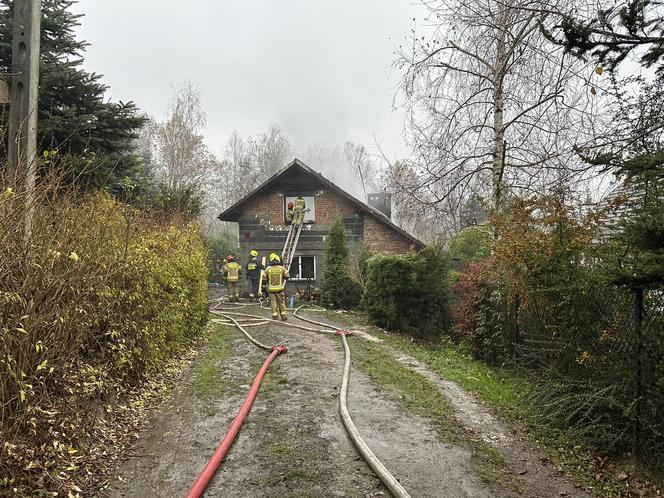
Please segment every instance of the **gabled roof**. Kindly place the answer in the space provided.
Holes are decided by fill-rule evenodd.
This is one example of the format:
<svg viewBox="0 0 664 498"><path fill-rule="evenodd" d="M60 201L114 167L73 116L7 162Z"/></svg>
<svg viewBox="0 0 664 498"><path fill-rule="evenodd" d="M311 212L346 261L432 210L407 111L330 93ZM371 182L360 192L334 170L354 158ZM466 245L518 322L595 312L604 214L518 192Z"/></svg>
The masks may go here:
<svg viewBox="0 0 664 498"><path fill-rule="evenodd" d="M348 201L361 211L373 217L398 233L410 240L417 249L423 248L425 244L395 224L386 216L383 213L359 200L314 170L298 159L294 159L291 163L261 184L227 209L217 217L222 221L227 221L234 222L238 221L240 215L243 210L242 207L246 202L268 189L274 182L298 169L302 172L312 177L317 180L322 184Z"/></svg>

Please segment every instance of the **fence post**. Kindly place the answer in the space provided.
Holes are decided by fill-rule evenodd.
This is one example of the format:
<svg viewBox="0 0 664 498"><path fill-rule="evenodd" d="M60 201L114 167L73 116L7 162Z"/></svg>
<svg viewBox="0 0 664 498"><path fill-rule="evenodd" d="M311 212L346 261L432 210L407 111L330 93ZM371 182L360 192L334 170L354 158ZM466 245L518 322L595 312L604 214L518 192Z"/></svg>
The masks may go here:
<svg viewBox="0 0 664 498"><path fill-rule="evenodd" d="M509 331L508 338L508 346L509 350L508 352L512 359L512 360L516 360L518 355L517 356L518 345L520 337L519 324L520 298L520 294L516 294L513 303L511 313L513 321L511 325L512 329Z"/></svg>
<svg viewBox="0 0 664 498"><path fill-rule="evenodd" d="M639 457L641 450L641 427L642 397L641 359L642 341L643 317L643 306L644 292L643 288L638 288L634 290L635 298L635 322L634 355L633 359L634 365L634 399L635 403L634 412L634 453L635 457Z"/></svg>

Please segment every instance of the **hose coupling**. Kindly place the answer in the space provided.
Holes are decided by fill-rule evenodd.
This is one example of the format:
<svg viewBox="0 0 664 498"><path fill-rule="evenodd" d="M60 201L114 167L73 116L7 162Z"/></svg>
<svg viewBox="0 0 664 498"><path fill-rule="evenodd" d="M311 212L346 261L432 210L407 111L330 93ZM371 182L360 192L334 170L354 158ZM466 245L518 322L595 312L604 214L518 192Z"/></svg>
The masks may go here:
<svg viewBox="0 0 664 498"><path fill-rule="evenodd" d="M274 345L276 346L272 346L272 351L278 351L280 355L281 354L286 353L288 350L287 346L283 345Z"/></svg>
<svg viewBox="0 0 664 498"><path fill-rule="evenodd" d="M351 335L351 331L346 329L337 329L335 333L336 335L340 335L347 336Z"/></svg>

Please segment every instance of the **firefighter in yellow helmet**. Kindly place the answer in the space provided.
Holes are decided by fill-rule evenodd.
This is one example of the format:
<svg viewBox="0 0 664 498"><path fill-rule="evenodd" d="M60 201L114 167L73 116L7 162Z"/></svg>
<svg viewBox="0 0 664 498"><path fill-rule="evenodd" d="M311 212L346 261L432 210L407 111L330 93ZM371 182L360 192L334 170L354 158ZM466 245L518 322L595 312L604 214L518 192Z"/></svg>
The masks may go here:
<svg viewBox="0 0 664 498"><path fill-rule="evenodd" d="M250 282L250 299L258 298L261 271L264 269L258 258L258 252L255 250L250 250L250 258L245 267L247 280Z"/></svg>
<svg viewBox="0 0 664 498"><path fill-rule="evenodd" d="M285 296L285 283L289 276L288 272L281 264L280 257L275 253L270 254L270 263L264 274L264 279L266 280L269 299L273 319L276 320L280 317L284 322L287 318Z"/></svg>
<svg viewBox="0 0 664 498"><path fill-rule="evenodd" d="M223 267L223 272L227 285L228 298L229 302L235 302L239 301L240 293L240 277L242 270L240 264L234 261L233 255L228 255L226 259L227 263Z"/></svg>
<svg viewBox="0 0 664 498"><path fill-rule="evenodd" d="M302 196L298 196L295 201L294 206L294 213L293 224L297 225L301 225L304 220L305 205L305 201Z"/></svg>

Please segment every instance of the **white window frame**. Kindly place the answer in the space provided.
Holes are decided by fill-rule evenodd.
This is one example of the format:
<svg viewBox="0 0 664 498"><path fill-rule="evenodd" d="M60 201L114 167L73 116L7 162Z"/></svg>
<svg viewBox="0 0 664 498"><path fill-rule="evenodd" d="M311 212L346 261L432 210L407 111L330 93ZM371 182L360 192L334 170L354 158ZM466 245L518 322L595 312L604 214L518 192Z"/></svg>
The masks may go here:
<svg viewBox="0 0 664 498"><path fill-rule="evenodd" d="M313 196L303 196L305 203L305 210L309 209L304 214L304 224L312 223L316 223L315 218L316 210L315 201L316 197L312 195ZM297 196L285 196L283 209L284 221L286 218L286 213L287 207L289 202L295 203Z"/></svg>
<svg viewBox="0 0 664 498"><path fill-rule="evenodd" d="M317 274L317 265L316 256L308 255L299 255L294 257L290 267L289 273L291 274L291 280L295 281L299 281L316 280ZM301 259L304 257L313 259L313 278L309 279L301 277L301 272L302 268ZM296 268L298 273L293 272Z"/></svg>

